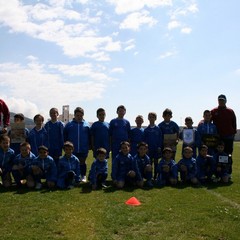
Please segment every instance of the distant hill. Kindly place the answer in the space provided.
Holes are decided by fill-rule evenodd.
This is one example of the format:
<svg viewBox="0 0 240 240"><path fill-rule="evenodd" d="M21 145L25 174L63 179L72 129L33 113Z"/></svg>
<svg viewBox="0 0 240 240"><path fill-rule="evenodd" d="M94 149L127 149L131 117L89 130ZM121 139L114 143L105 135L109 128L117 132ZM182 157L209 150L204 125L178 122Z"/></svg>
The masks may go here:
<svg viewBox="0 0 240 240"><path fill-rule="evenodd" d="M34 123L33 119L32 119L25 117L25 122L26 126L33 126L34 124ZM10 121L11 123L14 122L14 115L17 113L10 112Z"/></svg>

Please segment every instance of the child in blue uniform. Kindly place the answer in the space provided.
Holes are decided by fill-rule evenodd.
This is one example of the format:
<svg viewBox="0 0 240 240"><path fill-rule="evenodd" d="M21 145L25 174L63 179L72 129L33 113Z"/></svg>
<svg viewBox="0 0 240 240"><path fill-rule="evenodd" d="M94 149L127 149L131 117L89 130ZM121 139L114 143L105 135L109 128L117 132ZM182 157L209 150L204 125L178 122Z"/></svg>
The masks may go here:
<svg viewBox="0 0 240 240"><path fill-rule="evenodd" d="M51 108L49 112L49 114L51 118L44 126L47 132L47 137L49 154L55 161L57 165L59 158L62 154L62 150L64 142L63 131L64 127L64 123L63 122L58 120L57 118L59 114L57 108Z"/></svg>
<svg viewBox="0 0 240 240"><path fill-rule="evenodd" d="M72 143L68 141L64 143L63 149L65 153L64 156L60 157L58 164L58 173L57 186L62 189L66 189L64 188L70 189L79 184L80 182L80 163L78 158L74 155L73 156L74 147Z"/></svg>
<svg viewBox="0 0 240 240"><path fill-rule="evenodd" d="M2 179L2 183L5 188L9 188L12 184L11 173L13 164L14 164L15 155L14 150L13 151L10 147L10 138L6 135L1 135L0 138L0 175Z"/></svg>
<svg viewBox="0 0 240 240"><path fill-rule="evenodd" d="M106 158L107 154L107 153L106 149L102 148L98 148L96 152L96 158L93 162L89 173L89 180L92 186L92 189L95 190L100 186L105 188L106 186L105 182L107 178L108 174L108 163Z"/></svg>
<svg viewBox="0 0 240 240"><path fill-rule="evenodd" d="M91 143L90 144L91 139L90 132L90 126L88 122L83 119L84 114L84 110L82 108L78 107L74 110L74 119L66 124L65 128L64 129L64 137L65 141L69 141L73 143L74 147L74 151L73 154L78 158L80 162L81 180L81 181L85 182L87 181L86 177L86 173L87 169L86 161Z"/></svg>
<svg viewBox="0 0 240 240"><path fill-rule="evenodd" d="M152 180L152 168L151 161L148 155L147 154L148 150L148 146L147 143L143 142L139 142L137 146L137 153L134 157L134 162L135 166L134 169L136 173L136 178L137 184L139 187L143 187L144 183L144 178L146 179L146 183L148 187L153 187Z"/></svg>
<svg viewBox="0 0 240 240"><path fill-rule="evenodd" d="M94 158L96 158L96 155L97 149L102 148L106 149L107 153L106 158L109 158L110 145L109 128L109 123L107 122L105 122L106 113L104 109L103 108L99 108L97 111L97 115L98 121L94 122L91 127L90 129L91 135L91 142L93 153Z"/></svg>
<svg viewBox="0 0 240 240"><path fill-rule="evenodd" d="M164 186L168 184L172 185L176 185L178 181L178 165L172 157L173 151L171 148L167 147L165 148L164 148L162 152L163 156L159 163L158 168L158 172L157 185L160 186Z"/></svg>
<svg viewBox="0 0 240 240"><path fill-rule="evenodd" d="M203 120L198 126L197 130L200 136L201 142L201 144L203 144L207 146L208 148L208 153L209 155L213 155L218 142L218 135L216 126L212 123L211 122L211 113L209 110L205 110L203 114Z"/></svg>
<svg viewBox="0 0 240 240"><path fill-rule="evenodd" d="M180 177L182 182L184 183L189 182L195 185L199 184L197 177L197 170L196 159L192 158L193 152L192 148L188 147L185 147L183 153L183 157L178 163L178 170L180 173Z"/></svg>
<svg viewBox="0 0 240 240"><path fill-rule="evenodd" d="M211 182L214 171L214 164L213 157L209 155L208 154L208 148L206 145L202 145L199 149L199 154L196 159L197 167L197 176L198 180L202 183L209 182Z"/></svg>
<svg viewBox="0 0 240 240"><path fill-rule="evenodd" d="M133 170L134 166L133 165L133 159L129 152L130 152L130 144L126 141L124 141L120 143L120 151L118 155L113 159L111 176L113 181L113 184L119 189L124 187L125 183L133 183L135 179L136 175L136 174Z"/></svg>
<svg viewBox="0 0 240 240"><path fill-rule="evenodd" d="M178 143L179 135L179 127L175 122L171 120L172 116L172 112L171 109L166 108L163 112L162 116L164 120L160 123L159 123L158 127L159 127L162 133L162 151L165 147L169 147L172 148L173 152L173 159L175 159L176 151L176 147Z"/></svg>
<svg viewBox="0 0 240 240"><path fill-rule="evenodd" d="M47 186L51 189L55 186L57 179L57 168L55 162L52 157L48 155L48 148L44 146L39 146L38 151L38 155L33 161L30 167L30 170L32 174L32 177L35 183L35 188L38 190L42 188L41 178L42 179L46 179Z"/></svg>
<svg viewBox="0 0 240 240"><path fill-rule="evenodd" d="M142 142L144 139L144 128L142 127L143 121L144 123L143 117L142 115L138 115L135 120L137 126L136 127L131 129L130 134L130 143L131 147L130 154L134 157L137 153L138 152L137 147L138 143Z"/></svg>
<svg viewBox="0 0 240 240"><path fill-rule="evenodd" d="M218 180L224 182L222 183L227 183L229 182L231 178L230 171L232 164L232 157L231 155L224 152L225 145L223 141L219 142L217 147L217 151L214 155L215 169L215 175L217 179Z"/></svg>
<svg viewBox="0 0 240 240"><path fill-rule="evenodd" d="M161 131L158 126L156 126L155 122L157 118L157 114L153 112L150 112L148 115L149 124L147 128L144 129L144 143L145 141L148 145L148 155L150 159L152 164L154 164L154 180L156 180L157 174L158 159L161 157L161 151L162 139L162 135Z"/></svg>
<svg viewBox="0 0 240 240"><path fill-rule="evenodd" d="M27 140L30 144L32 153L37 156L38 154L38 147L41 146L48 146L47 136L47 132L45 128L43 126L44 118L42 115L38 114L36 116L35 114L33 121L34 119L35 127L31 130L30 131Z"/></svg>
<svg viewBox="0 0 240 240"><path fill-rule="evenodd" d="M25 142L22 142L20 146L20 154L17 155L14 161L14 164L12 169L12 173L16 183L18 187L21 187L22 185L22 180L26 179L26 182L27 186L31 188L34 187L33 181L31 181L31 173L29 170L30 166L31 166L33 161L36 157L31 151L31 147L29 143Z"/></svg>
<svg viewBox="0 0 240 240"><path fill-rule="evenodd" d="M112 155L112 160L114 159L119 152L120 148L120 143L123 141L129 141L131 127L129 121L126 119L124 117L126 113L126 109L123 105L119 105L117 109L117 118L111 120L109 126L110 140Z"/></svg>
<svg viewBox="0 0 240 240"><path fill-rule="evenodd" d="M191 117L186 117L185 120L185 126L181 132L180 131L179 138L183 141L182 146L182 152L183 154L183 149L188 146L192 148L193 150L193 158L196 158L197 156L197 147L199 147L201 140L198 132L196 128L193 127L193 121Z"/></svg>

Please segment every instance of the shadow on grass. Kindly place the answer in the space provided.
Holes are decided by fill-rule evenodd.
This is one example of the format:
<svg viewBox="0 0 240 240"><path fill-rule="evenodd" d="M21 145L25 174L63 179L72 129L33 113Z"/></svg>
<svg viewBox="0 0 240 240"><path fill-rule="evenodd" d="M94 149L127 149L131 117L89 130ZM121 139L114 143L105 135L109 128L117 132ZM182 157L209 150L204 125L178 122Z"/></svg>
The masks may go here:
<svg viewBox="0 0 240 240"><path fill-rule="evenodd" d="M231 186L233 183L233 181L230 181L227 183L220 182L216 183L210 183L207 185L206 186L207 189L214 189L222 187Z"/></svg>

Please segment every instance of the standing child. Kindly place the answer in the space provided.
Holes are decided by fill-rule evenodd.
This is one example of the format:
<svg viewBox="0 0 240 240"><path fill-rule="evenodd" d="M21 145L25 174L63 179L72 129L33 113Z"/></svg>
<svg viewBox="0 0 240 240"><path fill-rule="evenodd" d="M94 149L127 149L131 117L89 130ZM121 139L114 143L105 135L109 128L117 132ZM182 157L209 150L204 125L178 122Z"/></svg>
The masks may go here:
<svg viewBox="0 0 240 240"><path fill-rule="evenodd" d="M41 179L46 179L47 186L51 189L55 186L57 179L57 168L55 162L52 157L48 155L48 148L44 146L39 146L38 149L38 157L35 158L30 167L30 170L32 174L32 180L34 180L36 190L37 189L38 190L42 188L42 184Z"/></svg>
<svg viewBox="0 0 240 240"><path fill-rule="evenodd" d="M80 162L81 180L81 181L85 182L87 181L86 176L87 167L86 162L90 146L90 127L88 122L83 119L84 114L84 110L80 107L77 107L74 111L74 119L66 124L66 125L64 129L64 137L65 141L69 141L73 143L74 147L74 149L73 154L78 158Z"/></svg>
<svg viewBox="0 0 240 240"><path fill-rule="evenodd" d="M198 147L200 143L200 138L197 129L193 127L193 121L191 117L186 117L185 120L185 126L181 132L180 133L179 138L183 141L182 146L182 152L183 154L183 149L188 146L192 148L193 150L193 157L196 158L197 154L197 147Z"/></svg>
<svg viewBox="0 0 240 240"><path fill-rule="evenodd" d="M232 160L232 156L224 151L225 145L223 141L222 141L220 142L219 142L217 147L217 151L214 155L215 167L215 174L216 178L224 183L228 183L230 181L231 177Z"/></svg>
<svg viewBox="0 0 240 240"><path fill-rule="evenodd" d="M22 142L20 146L20 154L19 154L16 156L12 170L12 173L16 183L18 187L21 187L22 185L22 180L26 179L26 182L27 186L31 188L34 187L33 181L31 181L31 173L29 170L32 163L36 157L31 151L31 147L29 143L25 142Z"/></svg>
<svg viewBox="0 0 240 240"><path fill-rule="evenodd" d="M107 178L108 174L108 163L106 158L107 154L107 153L106 149L102 148L98 148L96 152L96 158L93 162L89 173L89 180L92 186L92 189L95 190L100 186L105 188L106 186L105 182Z"/></svg>
<svg viewBox="0 0 240 240"><path fill-rule="evenodd" d="M58 165L58 175L57 186L62 189L66 188L69 189L73 188L76 185L80 183L80 163L78 158L74 155L73 156L74 147L72 143L68 141L64 143L63 149L65 153L64 156L60 157Z"/></svg>
<svg viewBox="0 0 240 240"><path fill-rule="evenodd" d="M50 117L51 119L45 124L45 128L47 132L48 147L49 151L49 154L55 161L57 165L59 158L62 154L62 150L64 142L63 131L64 127L64 123L60 121L57 119L59 114L57 108L51 108L49 112Z"/></svg>
<svg viewBox="0 0 240 240"><path fill-rule="evenodd" d="M217 130L216 126L212 123L211 122L211 113L209 110L205 110L203 114L203 120L198 126L197 130L200 136L201 142L201 144L203 144L207 146L208 148L208 153L209 155L213 155L218 142L219 138L217 134Z"/></svg>
<svg viewBox="0 0 240 240"><path fill-rule="evenodd" d="M13 163L14 165L14 160L15 156L14 152L15 151L10 148L10 138L6 135L1 135L0 138L0 175L2 179L2 183L5 188L9 188L12 184L11 174Z"/></svg>
<svg viewBox="0 0 240 240"><path fill-rule="evenodd" d="M130 153L133 157L137 154L138 150L137 148L138 144L144 140L144 128L142 127L143 121L144 123L143 117L142 115L138 115L135 120L136 126L136 127L131 129L130 134L130 142L131 148Z"/></svg>
<svg viewBox="0 0 240 240"><path fill-rule="evenodd" d="M46 146L48 145L47 136L47 132L45 128L43 126L44 118L41 114L37 114L36 116L35 114L33 121L34 119L35 127L31 130L30 130L27 141L28 141L31 146L32 152L33 154L37 156L38 154L38 147L43 145Z"/></svg>
<svg viewBox="0 0 240 240"><path fill-rule="evenodd" d="M14 150L16 157L19 153L20 155L20 144L25 141L26 141L27 137L28 137L29 131L27 128L26 128L19 129L21 134L20 139L12 139L14 134L11 130L8 133L9 138L10 136L11 141L10 148L12 148ZM25 126L24 121L25 116L21 113L19 113L14 115L14 123L18 125L23 124L23 126Z"/></svg>
<svg viewBox="0 0 240 240"><path fill-rule="evenodd" d="M162 151L165 147L169 147L172 148L173 152L173 159L175 159L176 151L176 147L178 143L179 135L179 127L175 122L171 120L172 116L172 112L171 109L166 108L163 112L162 116L164 120L158 125L162 133Z"/></svg>
<svg viewBox="0 0 240 240"><path fill-rule="evenodd" d="M105 122L106 113L104 109L103 108L99 108L98 110L97 108L97 115L98 121L94 122L91 127L90 129L91 135L91 142L93 153L94 158L96 158L96 155L97 149L102 148L106 149L107 153L105 158L109 158L110 145L109 130L109 123Z"/></svg>
<svg viewBox="0 0 240 240"><path fill-rule="evenodd" d="M111 176L113 181L113 184L118 188L123 188L125 184L133 183L135 179L136 175L135 171L133 171L133 159L131 155L130 154L130 144L126 141L124 141L120 143L120 151L118 155L113 159Z"/></svg>
<svg viewBox="0 0 240 240"><path fill-rule="evenodd" d="M178 163L178 170L180 173L180 177L182 182L184 183L189 182L195 185L196 185L199 183L197 177L197 169L196 160L192 157L193 153L193 152L192 148L188 147L185 147L183 151L183 157Z"/></svg>
<svg viewBox="0 0 240 240"><path fill-rule="evenodd" d="M116 155L119 153L120 147L120 143L123 141L129 141L130 129L131 129L129 121L124 118L125 114L126 114L126 110L125 106L121 105L117 107L117 118L111 120L110 123L109 129L110 137L110 141L112 153L112 160L115 159Z"/></svg>
<svg viewBox="0 0 240 240"><path fill-rule="evenodd" d="M176 185L178 180L178 165L172 157L173 151L171 148L167 147L165 148L164 148L162 152L163 156L159 163L158 168L158 172L157 185L160 186L164 186L168 184L172 185Z"/></svg>
<svg viewBox="0 0 240 240"><path fill-rule="evenodd" d="M202 183L209 182L211 182L214 171L214 164L213 157L209 155L208 154L208 148L206 145L202 145L199 149L199 154L196 159L197 167L197 176L198 180Z"/></svg>
<svg viewBox="0 0 240 240"><path fill-rule="evenodd" d="M137 146L137 153L134 157L134 163L136 166L134 169L136 173L137 184L139 187L143 187L144 183L144 178L147 180L146 183L148 187L153 187L152 180L152 170L151 161L148 155L147 154L148 150L148 146L147 143L143 142L139 142Z"/></svg>
<svg viewBox="0 0 240 240"><path fill-rule="evenodd" d="M148 115L149 124L147 128L144 129L144 143L145 141L148 145L148 155L150 159L152 164L154 164L154 180L156 180L157 174L158 159L159 159L161 155L162 135L161 131L158 126L156 126L155 122L157 118L157 114L153 112L150 112Z"/></svg>

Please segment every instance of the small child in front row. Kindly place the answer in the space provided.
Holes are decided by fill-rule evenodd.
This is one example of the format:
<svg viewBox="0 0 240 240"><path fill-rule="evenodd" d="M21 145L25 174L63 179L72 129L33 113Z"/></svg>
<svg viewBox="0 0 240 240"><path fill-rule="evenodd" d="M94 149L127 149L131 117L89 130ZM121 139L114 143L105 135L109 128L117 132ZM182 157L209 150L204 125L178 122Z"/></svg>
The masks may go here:
<svg viewBox="0 0 240 240"><path fill-rule="evenodd" d="M38 149L38 156L34 159L30 168L31 173L32 177L31 181L33 181L34 182L30 185L35 184L35 189L39 190L42 188L42 184L41 180L45 178L47 185L50 189L54 187L56 183L57 179L57 168L55 162L52 157L51 158L48 154L48 148L45 146L39 146Z"/></svg>
<svg viewBox="0 0 240 240"><path fill-rule="evenodd" d="M105 181L106 181L108 174L108 163L106 158L107 156L107 150L103 148L98 148L96 152L96 158L93 162L89 173L89 180L92 186L92 189L95 190L100 186L104 188L106 187Z"/></svg>
<svg viewBox="0 0 240 240"><path fill-rule="evenodd" d="M213 157L209 155L208 154L208 147L205 145L201 145L199 149L199 154L196 159L197 167L197 176L198 180L202 183L209 182L211 182L214 171L214 164Z"/></svg>
<svg viewBox="0 0 240 240"><path fill-rule="evenodd" d="M173 158L173 150L169 147L167 147L162 150L163 156L159 163L158 168L158 172L157 185L160 186L164 186L168 184L172 185L176 185L178 181L178 166L174 159Z"/></svg>
<svg viewBox="0 0 240 240"><path fill-rule="evenodd" d="M126 183L127 184L132 184L135 180L136 174L134 170L133 172L133 159L130 153L130 146L129 142L125 141L124 141L120 143L120 151L118 155L113 159L111 176L113 181L113 183L116 187L120 189L124 187Z"/></svg>
<svg viewBox="0 0 240 240"><path fill-rule="evenodd" d="M152 168L151 161L148 155L147 156L148 148L148 144L144 142L140 142L137 146L137 152L138 152L134 157L133 161L134 161L135 166L134 171L135 169L136 175L137 184L139 187L143 187L144 183L144 178L146 179L146 183L148 187L153 187L152 180Z"/></svg>
<svg viewBox="0 0 240 240"><path fill-rule="evenodd" d="M231 177L229 170L231 169L232 163L232 156L223 151L225 146L224 142L219 142L217 148L217 153L215 153L213 157L215 162L215 174L216 178L224 183L228 183L230 181Z"/></svg>
<svg viewBox="0 0 240 240"><path fill-rule="evenodd" d="M10 138L6 135L1 135L0 138L0 175L2 179L2 183L5 188L9 188L12 184L11 174L12 168L14 161L15 156L14 149L13 151L10 147Z"/></svg>
<svg viewBox="0 0 240 240"><path fill-rule="evenodd" d="M192 157L193 153L193 151L191 147L185 147L183 151L183 157L178 163L178 170L180 173L180 177L182 182L185 183L189 182L195 185L199 184L197 177L197 170L196 159L195 159Z"/></svg>
<svg viewBox="0 0 240 240"><path fill-rule="evenodd" d="M80 162L78 158L73 154L74 148L74 146L72 142L66 141L63 146L64 154L65 152L64 156L60 157L58 164L58 172L57 187L61 188L62 189L70 189L79 184L80 182Z"/></svg>
<svg viewBox="0 0 240 240"><path fill-rule="evenodd" d="M22 180L26 179L26 182L27 186L31 188L34 187L33 181L31 181L31 173L29 170L29 168L33 161L36 157L31 151L31 147L29 143L28 142L24 142L20 144L20 154L17 155L14 161L14 164L12 170L12 174L14 178L18 188L22 186ZM30 183L29 181L30 179Z"/></svg>

